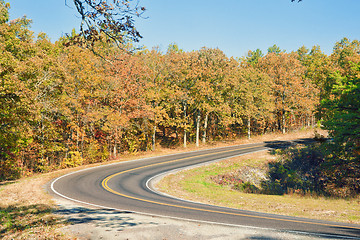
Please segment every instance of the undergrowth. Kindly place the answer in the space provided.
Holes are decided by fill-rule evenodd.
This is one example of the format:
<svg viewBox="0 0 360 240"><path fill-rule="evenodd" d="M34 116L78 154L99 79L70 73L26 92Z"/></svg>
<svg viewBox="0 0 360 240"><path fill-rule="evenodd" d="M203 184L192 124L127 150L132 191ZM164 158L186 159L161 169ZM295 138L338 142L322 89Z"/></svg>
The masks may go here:
<svg viewBox="0 0 360 240"><path fill-rule="evenodd" d="M272 154L278 156L277 160L271 161L256 169L264 175L253 174L251 178L245 178L243 172L249 172L248 167L243 167L236 171L211 177L211 179L220 185L228 185L233 189L247 193L266 194L274 195L295 194L303 196L318 196L338 198L353 198L358 196L360 192L360 175L353 172L358 170L358 168L347 165L350 161L337 162L337 163L332 162L323 145L325 143L317 143L305 146L303 145L292 147L285 149L277 149L272 151ZM332 171L337 168L342 171Z"/></svg>

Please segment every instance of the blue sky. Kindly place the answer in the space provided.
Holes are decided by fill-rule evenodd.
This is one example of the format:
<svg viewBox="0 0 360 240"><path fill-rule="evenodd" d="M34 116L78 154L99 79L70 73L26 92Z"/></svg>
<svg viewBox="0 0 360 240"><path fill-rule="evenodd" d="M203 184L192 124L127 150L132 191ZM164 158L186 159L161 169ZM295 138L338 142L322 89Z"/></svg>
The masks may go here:
<svg viewBox="0 0 360 240"><path fill-rule="evenodd" d="M140 4L148 9L145 13L146 19L136 19L136 25L143 37L140 43L150 49L156 45L165 51L170 43L176 43L186 51L197 50L204 46L221 49L229 56L240 57L245 55L250 50L260 49L264 52L274 44L289 52L293 51L304 45L309 48L318 44L325 53L330 54L335 43L344 37L360 40L360 0L304 0L299 3L292 3L288 0L178 0L140 0ZM10 15L11 19L25 15L33 21L32 28L34 32L46 32L53 42L64 34L71 32L72 28L78 29L80 21L72 4L72 0L7 0L11 4ZM65 2L70 6L66 7Z"/></svg>

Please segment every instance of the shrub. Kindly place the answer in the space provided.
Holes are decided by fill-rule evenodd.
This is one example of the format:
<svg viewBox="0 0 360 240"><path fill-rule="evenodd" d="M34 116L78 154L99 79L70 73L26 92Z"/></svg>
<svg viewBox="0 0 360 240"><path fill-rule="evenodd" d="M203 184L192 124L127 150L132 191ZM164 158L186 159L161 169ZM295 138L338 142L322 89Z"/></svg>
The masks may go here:
<svg viewBox="0 0 360 240"><path fill-rule="evenodd" d="M324 193L324 186L322 170L322 164L324 160L323 152L319 149L319 145L313 145L311 146L298 146L279 151L279 160L271 162L269 164L268 180L262 182L261 186L264 193L269 194L283 194L291 192L311 192Z"/></svg>
<svg viewBox="0 0 360 240"><path fill-rule="evenodd" d="M233 189L241 191L247 193L258 193L259 191L259 189L254 185L249 182L244 182L242 183L236 183L233 188Z"/></svg>
<svg viewBox="0 0 360 240"><path fill-rule="evenodd" d="M269 163L268 180L262 182L261 187L264 194L285 194L292 193L313 194L344 198L354 197L360 194L360 159L353 156L341 146L335 144L331 142L322 142L307 146L298 146L276 152L279 154L279 160Z"/></svg>
<svg viewBox="0 0 360 240"><path fill-rule="evenodd" d="M276 181L266 181L262 182L261 187L261 192L259 192L263 194L276 195L280 195L284 194L284 190L279 180L274 180Z"/></svg>
<svg viewBox="0 0 360 240"><path fill-rule="evenodd" d="M65 157L61 165L64 168L72 167L76 167L82 165L84 160L81 156L81 153L77 151L69 151L68 155L69 155L66 159Z"/></svg>
<svg viewBox="0 0 360 240"><path fill-rule="evenodd" d="M91 141L86 150L85 157L86 157L87 163L104 162L105 161L109 158L110 154L108 150L108 148L106 144L104 144L104 146L95 141Z"/></svg>

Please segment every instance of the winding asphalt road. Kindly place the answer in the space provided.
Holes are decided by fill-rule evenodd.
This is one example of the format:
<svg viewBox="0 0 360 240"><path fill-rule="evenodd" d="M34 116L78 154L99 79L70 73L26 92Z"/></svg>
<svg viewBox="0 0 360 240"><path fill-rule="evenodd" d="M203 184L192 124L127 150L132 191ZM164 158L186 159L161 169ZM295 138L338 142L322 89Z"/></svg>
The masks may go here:
<svg viewBox="0 0 360 240"><path fill-rule="evenodd" d="M356 225L300 218L227 208L191 202L166 196L151 189L151 181L156 176L174 170L245 154L284 146L291 143L285 142L269 142L210 149L131 161L91 168L66 175L56 179L51 184L51 190L56 194L70 200L104 209L111 209L192 220L209 222L235 226L248 226L275 229L286 231L310 234L327 238L352 239L360 239L360 225Z"/></svg>

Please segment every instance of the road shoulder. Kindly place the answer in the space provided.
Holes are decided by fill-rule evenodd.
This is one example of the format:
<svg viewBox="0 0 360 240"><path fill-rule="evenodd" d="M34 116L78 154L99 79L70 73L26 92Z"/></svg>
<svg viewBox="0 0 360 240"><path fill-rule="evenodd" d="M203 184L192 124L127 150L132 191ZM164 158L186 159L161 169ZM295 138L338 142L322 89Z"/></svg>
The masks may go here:
<svg viewBox="0 0 360 240"><path fill-rule="evenodd" d="M305 235L268 229L235 226L226 226L222 225L168 218L113 210L99 209L79 205L59 197L54 197L59 210L55 212L58 216L66 218L70 224L59 229L66 234L75 236L81 239L165 239L170 240L181 239L185 240L232 239L302 239L306 240L315 239L320 239L322 238Z"/></svg>

